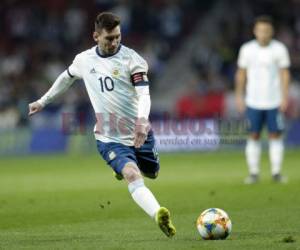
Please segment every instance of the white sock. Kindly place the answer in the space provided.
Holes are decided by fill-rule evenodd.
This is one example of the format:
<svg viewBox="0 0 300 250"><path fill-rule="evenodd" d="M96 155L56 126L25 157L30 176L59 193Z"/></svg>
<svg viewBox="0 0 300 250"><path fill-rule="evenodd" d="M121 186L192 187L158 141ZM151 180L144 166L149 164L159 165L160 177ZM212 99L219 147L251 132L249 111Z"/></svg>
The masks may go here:
<svg viewBox="0 0 300 250"><path fill-rule="evenodd" d="M150 216L154 218L156 213L160 207L160 206L156 199L152 193L144 184L144 183L143 179L139 179L129 183L128 188L134 201Z"/></svg>
<svg viewBox="0 0 300 250"><path fill-rule="evenodd" d="M249 173L255 175L259 174L259 166L261 151L261 146L260 141L251 139L248 139L247 141L245 150L247 163L248 165Z"/></svg>
<svg viewBox="0 0 300 250"><path fill-rule="evenodd" d="M281 170L281 165L283 157L284 149L284 147L282 139L281 138L279 139L270 139L269 142L269 154L271 165L271 169L272 175L279 174Z"/></svg>

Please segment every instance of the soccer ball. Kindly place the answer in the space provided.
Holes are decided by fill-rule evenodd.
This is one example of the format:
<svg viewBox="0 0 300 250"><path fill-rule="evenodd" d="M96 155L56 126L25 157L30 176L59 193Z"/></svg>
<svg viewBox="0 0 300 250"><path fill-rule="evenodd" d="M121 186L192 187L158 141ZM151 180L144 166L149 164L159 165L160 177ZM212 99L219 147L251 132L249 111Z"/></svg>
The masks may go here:
<svg viewBox="0 0 300 250"><path fill-rule="evenodd" d="M206 240L210 240L225 239L231 232L232 228L232 224L230 219L226 212L221 209L217 208L211 208L207 209L201 213L197 220L197 228L202 238Z"/></svg>

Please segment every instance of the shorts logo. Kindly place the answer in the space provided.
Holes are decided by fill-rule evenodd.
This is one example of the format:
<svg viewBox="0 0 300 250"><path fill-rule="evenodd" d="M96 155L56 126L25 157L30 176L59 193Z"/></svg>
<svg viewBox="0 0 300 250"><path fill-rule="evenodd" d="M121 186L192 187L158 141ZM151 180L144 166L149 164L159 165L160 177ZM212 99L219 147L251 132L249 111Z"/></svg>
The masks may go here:
<svg viewBox="0 0 300 250"><path fill-rule="evenodd" d="M108 155L109 159L112 160L116 158L116 155L114 151L110 151Z"/></svg>

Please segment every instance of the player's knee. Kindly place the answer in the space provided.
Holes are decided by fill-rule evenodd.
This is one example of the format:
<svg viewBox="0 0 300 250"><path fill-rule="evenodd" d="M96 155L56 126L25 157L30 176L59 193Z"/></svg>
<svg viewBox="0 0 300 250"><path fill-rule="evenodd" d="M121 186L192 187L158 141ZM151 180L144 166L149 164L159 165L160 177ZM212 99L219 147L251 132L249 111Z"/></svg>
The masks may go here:
<svg viewBox="0 0 300 250"><path fill-rule="evenodd" d="M124 177L129 183L141 178L141 175L139 170L137 166L133 163L127 163L123 169L122 172L122 174Z"/></svg>
<svg viewBox="0 0 300 250"><path fill-rule="evenodd" d="M259 140L260 138L260 134L258 133L251 133L250 136L251 139L254 140Z"/></svg>
<svg viewBox="0 0 300 250"><path fill-rule="evenodd" d="M269 139L277 139L281 138L281 133L277 132L272 132L274 133L269 133Z"/></svg>

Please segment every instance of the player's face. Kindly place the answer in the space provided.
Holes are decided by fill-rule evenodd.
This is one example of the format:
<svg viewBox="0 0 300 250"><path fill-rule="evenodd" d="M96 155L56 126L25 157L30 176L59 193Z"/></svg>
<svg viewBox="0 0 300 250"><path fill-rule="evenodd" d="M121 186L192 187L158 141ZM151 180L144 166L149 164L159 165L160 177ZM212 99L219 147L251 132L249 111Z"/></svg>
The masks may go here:
<svg viewBox="0 0 300 250"><path fill-rule="evenodd" d="M113 30L109 31L105 30L107 29L103 29L100 31L95 31L93 35L94 39L97 43L100 48L102 53L107 54L114 54L117 50L120 44L121 38L120 26L116 26Z"/></svg>
<svg viewBox="0 0 300 250"><path fill-rule="evenodd" d="M267 23L259 22L255 25L254 30L254 34L257 40L260 45L264 46L268 45L273 36L273 29L272 25L271 25Z"/></svg>

